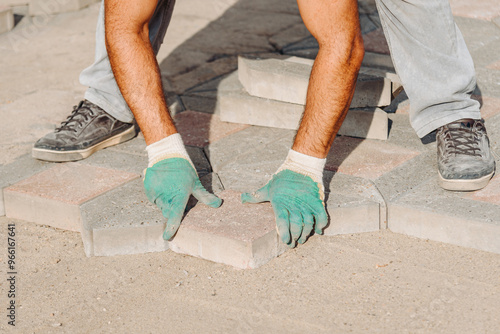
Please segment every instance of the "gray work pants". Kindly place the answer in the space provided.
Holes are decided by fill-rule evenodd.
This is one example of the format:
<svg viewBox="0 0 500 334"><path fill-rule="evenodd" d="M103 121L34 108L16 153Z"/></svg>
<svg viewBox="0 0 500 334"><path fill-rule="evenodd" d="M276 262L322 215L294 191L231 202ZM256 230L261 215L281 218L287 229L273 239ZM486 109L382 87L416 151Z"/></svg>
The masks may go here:
<svg viewBox="0 0 500 334"><path fill-rule="evenodd" d="M476 86L475 72L473 62L460 31L454 22L448 0L377 0L377 6L396 70L401 79L411 104L410 121L418 136L422 137L439 127L462 118L480 119L479 103L470 97ZM132 122L133 115L121 95L113 75L106 52L104 25L104 8L101 6L96 35L96 56L94 64L82 72L79 82L89 87L84 98L98 105L116 118L124 122ZM150 39L156 54L162 42L172 14L175 0L160 0L150 23Z"/></svg>
<svg viewBox="0 0 500 334"><path fill-rule="evenodd" d="M131 123L134 119L133 115L122 95L115 80L108 57L105 42L104 5L104 1L102 1L97 24L96 37L96 46L94 63L80 73L80 83L88 87L84 97L99 106L112 116L123 122ZM157 54L162 43L173 12L175 0L158 0L158 5L149 23L149 37L155 54Z"/></svg>

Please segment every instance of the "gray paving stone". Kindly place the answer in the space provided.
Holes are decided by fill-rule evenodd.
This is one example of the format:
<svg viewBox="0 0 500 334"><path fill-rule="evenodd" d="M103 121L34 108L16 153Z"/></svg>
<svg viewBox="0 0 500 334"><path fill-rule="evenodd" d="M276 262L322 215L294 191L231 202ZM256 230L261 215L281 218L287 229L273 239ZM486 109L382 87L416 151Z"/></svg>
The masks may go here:
<svg viewBox="0 0 500 334"><path fill-rule="evenodd" d="M378 108L366 108L362 109L350 109L348 112L348 117L346 117L338 133L339 135L343 135L362 138L376 139L381 140L386 140L388 136L388 117L386 112Z"/></svg>
<svg viewBox="0 0 500 334"><path fill-rule="evenodd" d="M278 50L281 50L286 47L292 44L297 43L304 39L312 37L311 35L303 23L299 23L282 31L281 31L269 38L269 42Z"/></svg>
<svg viewBox="0 0 500 334"><path fill-rule="evenodd" d="M280 128L293 129L297 129L304 109L303 105L287 103L268 99L259 98L249 95L240 84L236 72L222 81L220 87L224 88L218 92L219 95L218 100L217 109L222 121ZM234 87L234 90L224 89L229 87Z"/></svg>
<svg viewBox="0 0 500 334"><path fill-rule="evenodd" d="M329 224L324 231L324 235L333 235L376 231L386 226L386 212L385 203L383 198L374 184L368 180L356 177L325 171L324 175L325 195L326 200L325 204L329 217Z"/></svg>
<svg viewBox="0 0 500 334"><path fill-rule="evenodd" d="M82 224L81 233L86 256L107 256L164 251L168 249L168 242L164 241L162 236L165 225L165 220L160 211L156 206L148 201L143 189L143 179L141 178L113 190L86 203L81 206L81 218Z"/></svg>
<svg viewBox="0 0 500 334"><path fill-rule="evenodd" d="M277 129L266 127L252 126L250 127L212 143L205 147L205 153L209 160L214 171L218 173L228 164L237 161L239 157L260 148L284 138L291 142L295 134L295 131L282 129Z"/></svg>
<svg viewBox="0 0 500 334"><path fill-rule="evenodd" d="M6 7L0 6L0 34L11 30L14 26L14 15L12 10L10 7Z"/></svg>
<svg viewBox="0 0 500 334"><path fill-rule="evenodd" d="M500 208L497 203L482 202L468 199L466 193L449 192L440 188L434 178L410 191L396 200L388 204L389 229L394 232L437 241L493 252L500 254Z"/></svg>
<svg viewBox="0 0 500 334"><path fill-rule="evenodd" d="M141 132L137 137L122 144L110 147L104 150L98 151L88 158L82 161L82 163L92 165L128 171L141 174L148 165L148 158L146 150L145 151L146 145ZM211 172L211 166L202 148L186 145L186 149L196 169L199 176L205 175Z"/></svg>
<svg viewBox="0 0 500 334"><path fill-rule="evenodd" d="M297 129L299 125L303 112L304 107L302 105L255 97L248 94L239 82L235 74L232 74L222 81L220 85L219 97L217 105L217 109L222 121L238 123L289 129ZM363 111L351 109L348 113L339 133L344 135L383 140L387 138L388 126L387 115L381 110L377 109L374 111Z"/></svg>
<svg viewBox="0 0 500 334"><path fill-rule="evenodd" d="M365 52L365 55L362 62L362 66L368 67L381 68L388 69L392 71L393 72L395 72L394 66L391 58L390 55L374 53L372 52Z"/></svg>
<svg viewBox="0 0 500 334"><path fill-rule="evenodd" d="M359 17L360 19L361 30L362 34L364 34L368 33L377 29L378 27L372 20L369 14L361 14L361 12Z"/></svg>
<svg viewBox="0 0 500 334"><path fill-rule="evenodd" d="M315 59L318 53L319 49L317 48L309 48L305 49L295 49L284 51L282 52L285 54L290 56L294 56L311 59Z"/></svg>
<svg viewBox="0 0 500 334"><path fill-rule="evenodd" d="M212 97L208 97L196 95L182 95L181 97L184 107L185 105L186 110L190 110L209 113L213 114L216 110L217 99Z"/></svg>
<svg viewBox="0 0 500 334"><path fill-rule="evenodd" d="M6 165L0 165L0 216L5 216L5 211L3 189L22 180L32 176L55 165L51 163L33 159L30 154L29 154L23 156L19 158L13 162Z"/></svg>
<svg viewBox="0 0 500 334"><path fill-rule="evenodd" d="M434 138L434 134L431 134L425 137L425 140L432 140L431 142L423 141L427 143L425 145L420 138L416 134L410 124L409 115L402 114L387 113L391 123L388 140L388 142L409 149L420 152L431 152L436 155L436 144Z"/></svg>
<svg viewBox="0 0 500 334"><path fill-rule="evenodd" d="M271 59L256 60L239 57L238 62L238 76L241 83L248 93L253 96L297 104L305 104L310 73L313 66L307 64L290 61ZM359 74L355 92L350 108L385 106L390 104L392 89L390 80L380 77L376 77L368 75Z"/></svg>
<svg viewBox="0 0 500 334"><path fill-rule="evenodd" d="M318 49L319 47L318 43L314 37L310 35L310 37L304 39L296 43L291 44L283 48L283 52L284 54L288 54L291 52L299 50L314 49Z"/></svg>
<svg viewBox="0 0 500 334"><path fill-rule="evenodd" d="M490 21L461 17L455 17L455 21L463 35L468 48L471 53L480 48L496 40L500 39L498 28L494 23Z"/></svg>
<svg viewBox="0 0 500 334"><path fill-rule="evenodd" d="M293 132L285 136L268 143L253 143L253 149L237 156L237 158L222 165L217 171L225 189L229 189L242 192L249 191L253 191L265 185L287 156L288 152L292 145L293 141Z"/></svg>
<svg viewBox="0 0 500 334"><path fill-rule="evenodd" d="M497 17L493 19L492 18L492 22L496 24L499 29L500 27L500 16L498 17Z"/></svg>
<svg viewBox="0 0 500 334"><path fill-rule="evenodd" d="M98 1L99 0L67 0L61 1L56 0L52 1L38 0L29 0L29 11L30 15L34 16L41 15L49 15L73 11L77 11L90 5Z"/></svg>
<svg viewBox="0 0 500 334"><path fill-rule="evenodd" d="M180 253L194 256L243 269L252 269L261 266L285 251L285 246L281 244L275 226L274 214L270 203L252 204L241 204L239 192L225 191L220 194L224 201L222 206L216 209L201 205L195 207L187 213L177 233L170 243L171 250Z"/></svg>

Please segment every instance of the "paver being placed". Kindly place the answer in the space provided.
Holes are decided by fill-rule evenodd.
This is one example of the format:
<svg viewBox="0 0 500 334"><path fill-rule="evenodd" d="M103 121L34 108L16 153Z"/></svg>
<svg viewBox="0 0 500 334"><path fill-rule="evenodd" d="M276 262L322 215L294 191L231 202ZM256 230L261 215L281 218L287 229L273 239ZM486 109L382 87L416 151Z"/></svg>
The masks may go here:
<svg viewBox="0 0 500 334"><path fill-rule="evenodd" d="M10 7L6 7L0 6L0 34L11 30L14 26L14 15L12 10Z"/></svg>
<svg viewBox="0 0 500 334"><path fill-rule="evenodd" d="M159 209L148 200L144 192L143 178L132 181L120 187L114 189L81 205L81 233L86 256L110 256L164 251L169 248L168 242L162 238L166 221ZM202 183L209 192L220 193L223 189L217 174L212 173L199 178ZM191 197L187 207L189 209L195 205L196 201Z"/></svg>
<svg viewBox="0 0 500 334"><path fill-rule="evenodd" d="M222 121L297 130L305 107L302 105L261 98L249 95L239 82L236 72L223 79L219 85L217 111ZM387 138L388 121L385 112L377 109L374 111L363 111L351 109L348 113L344 122L347 125L341 127L339 133L345 135L375 139L383 139Z"/></svg>
<svg viewBox="0 0 500 334"><path fill-rule="evenodd" d="M184 218L178 231L170 243L170 249L178 253L186 254L244 269L256 268L266 263L286 250L286 246L281 243L276 228L274 214L270 203L252 204L241 204L240 193L226 190L219 194L224 201L221 207L216 209L203 205L198 205L188 212Z"/></svg>
<svg viewBox="0 0 500 334"><path fill-rule="evenodd" d="M481 194L477 195L465 193L447 191L440 188L435 177L410 191L388 204L389 229L394 232L401 233L417 237L493 252L500 254L500 207L496 196L488 200ZM482 190L483 194L499 193L494 188L498 189L498 181L494 180L489 183L493 190Z"/></svg>
<svg viewBox="0 0 500 334"><path fill-rule="evenodd" d="M381 228L385 228L386 220L386 210L384 200L375 185L370 181L360 178L342 174L325 171L324 178L326 201L326 207L329 217L329 224L324 231L324 235L332 235L378 231Z"/></svg>
<svg viewBox="0 0 500 334"><path fill-rule="evenodd" d="M65 12L76 11L86 7L98 1L99 0L66 0L62 1L58 0L49 1L45 0L29 0L29 13L31 16L44 15L51 15Z"/></svg>
<svg viewBox="0 0 500 334"><path fill-rule="evenodd" d="M253 96L285 102L304 105L306 101L307 89L312 66L304 63L274 59L250 59L239 56L238 63L238 76L241 83L248 93ZM386 78L376 77L363 74L359 74L355 92L350 108L356 108L367 107L386 106L390 104L392 88L390 80Z"/></svg>
<svg viewBox="0 0 500 334"><path fill-rule="evenodd" d="M15 218L63 229L75 231L80 231L80 205L112 189L139 177L138 174L76 163L56 164L51 168L20 181L4 189L4 197L6 216L10 218Z"/></svg>

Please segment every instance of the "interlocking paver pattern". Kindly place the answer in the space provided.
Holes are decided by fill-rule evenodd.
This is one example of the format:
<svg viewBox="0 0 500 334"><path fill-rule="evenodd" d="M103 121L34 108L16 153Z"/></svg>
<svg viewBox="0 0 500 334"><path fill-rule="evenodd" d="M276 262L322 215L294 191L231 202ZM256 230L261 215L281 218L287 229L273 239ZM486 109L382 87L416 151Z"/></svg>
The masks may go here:
<svg viewBox="0 0 500 334"><path fill-rule="evenodd" d="M252 97L243 90L236 73L238 56L253 59L284 58L294 56L315 59L319 45L303 25L295 1L259 1L217 0L193 6L191 1L179 1L158 59L168 105L203 183L211 190L221 194L227 200L219 210L207 208L192 200L177 242L184 243L187 253L240 267L256 267L283 251L276 239L272 211L269 204L242 206L237 199L238 192L254 190L264 185L283 161L291 144L304 106ZM0 91L0 111L7 123L0 132L0 214L4 214L4 205L20 205L13 212L41 214L19 217L46 225L50 219L60 219L56 227L82 231L85 251L88 256L126 254L167 250L170 244L160 238L165 222L158 209L145 198L140 177L148 162L142 135L126 143L100 151L81 162L55 165L34 160L29 156L33 142L63 120L86 90L78 84L78 73L93 61L95 24L99 3L81 10L48 17L41 25L25 16L12 31L0 35L2 53ZM361 75L377 75L392 83L388 93L396 97L384 111L387 129L376 125L379 140L354 138L345 135L365 137L342 128L328 157L325 174L326 204L331 220L325 234L368 232L387 227L395 232L491 251L498 252L500 204L497 177L482 191L467 194L445 192L436 185L436 146L431 135L421 141L411 128L408 114L410 105L394 69L373 0L361 0L360 16L366 49ZM496 157L500 157L500 85L500 12L495 0L475 2L451 0L452 9L475 62L478 85L473 97L480 101ZM349 114L345 126L360 129L363 122L375 126L375 119L354 117ZM254 119L226 119L223 110L242 111ZM250 235L262 235L260 248L248 247L258 241L245 237L241 224ZM84 177L62 179L75 170ZM94 0L66 2L86 6ZM206 226L207 217L215 222L214 226ZM243 123L266 125L275 127L250 126ZM295 59L303 64L311 62Z"/></svg>

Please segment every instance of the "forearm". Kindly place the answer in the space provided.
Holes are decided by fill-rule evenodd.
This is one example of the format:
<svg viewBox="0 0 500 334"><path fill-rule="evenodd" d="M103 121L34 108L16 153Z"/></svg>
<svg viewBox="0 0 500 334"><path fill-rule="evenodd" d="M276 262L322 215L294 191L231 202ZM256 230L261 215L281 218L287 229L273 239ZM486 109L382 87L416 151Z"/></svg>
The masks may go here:
<svg viewBox="0 0 500 334"><path fill-rule="evenodd" d="M147 5L141 8L142 12L136 12L137 17L127 20L123 19L128 15L120 15L129 10L134 10L124 2L116 4L116 1L106 1L105 13L106 17L106 44L109 58L116 81L124 98L134 115L136 120L144 135L147 145L151 144L177 132L169 113L164 96L158 64L150 43L148 26L149 18L149 12L154 11L154 5L148 9Z"/></svg>
<svg viewBox="0 0 500 334"><path fill-rule="evenodd" d="M325 158L342 123L348 111L354 92L357 77L364 53L362 38L360 31L357 4L356 0L341 0L334 2L324 1L298 0L299 6L304 22L309 30L318 41L320 48L311 73L308 90L305 110L293 147L294 151L319 158Z"/></svg>

